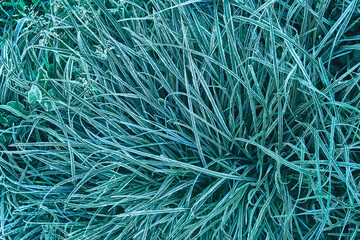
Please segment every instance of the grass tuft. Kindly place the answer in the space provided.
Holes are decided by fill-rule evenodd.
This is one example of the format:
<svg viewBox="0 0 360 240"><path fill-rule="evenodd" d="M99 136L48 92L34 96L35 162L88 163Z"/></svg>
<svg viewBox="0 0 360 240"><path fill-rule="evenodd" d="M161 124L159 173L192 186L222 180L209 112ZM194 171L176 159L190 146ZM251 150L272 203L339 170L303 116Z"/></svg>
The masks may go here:
<svg viewBox="0 0 360 240"><path fill-rule="evenodd" d="M16 10L3 2L0 22L2 30L0 72L0 239L312 239L358 239L360 213L359 179L360 167L360 71L360 3L356 0L312 1L200 0L178 1L53 0L33 3L28 11L22 11L16 22L5 15Z"/></svg>

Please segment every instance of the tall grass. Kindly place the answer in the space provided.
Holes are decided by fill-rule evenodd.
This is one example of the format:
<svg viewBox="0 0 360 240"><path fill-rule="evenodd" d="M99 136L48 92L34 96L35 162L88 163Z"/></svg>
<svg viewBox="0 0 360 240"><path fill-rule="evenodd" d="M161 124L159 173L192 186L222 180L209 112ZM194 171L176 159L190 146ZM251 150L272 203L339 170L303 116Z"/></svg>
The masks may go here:
<svg viewBox="0 0 360 240"><path fill-rule="evenodd" d="M1 44L0 87L0 105L1 239L355 239L359 237L360 110L359 79L360 41L359 29L360 4L357 0L339 1L256 1L203 1L197 0L137 1L91 0L65 1L52 0L47 14L21 18Z"/></svg>

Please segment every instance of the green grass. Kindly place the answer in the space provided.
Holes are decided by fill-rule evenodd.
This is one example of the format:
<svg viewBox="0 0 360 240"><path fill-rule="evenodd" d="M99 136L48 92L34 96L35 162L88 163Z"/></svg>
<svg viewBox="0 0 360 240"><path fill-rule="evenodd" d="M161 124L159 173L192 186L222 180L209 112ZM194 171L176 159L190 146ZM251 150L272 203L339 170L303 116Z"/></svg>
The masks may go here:
<svg viewBox="0 0 360 240"><path fill-rule="evenodd" d="M0 72L0 239L267 239L358 239L360 235L360 83L360 2L356 0L307 1L209 0L124 1L116 0L52 0L42 14L26 14L17 20L0 22L2 29Z"/></svg>

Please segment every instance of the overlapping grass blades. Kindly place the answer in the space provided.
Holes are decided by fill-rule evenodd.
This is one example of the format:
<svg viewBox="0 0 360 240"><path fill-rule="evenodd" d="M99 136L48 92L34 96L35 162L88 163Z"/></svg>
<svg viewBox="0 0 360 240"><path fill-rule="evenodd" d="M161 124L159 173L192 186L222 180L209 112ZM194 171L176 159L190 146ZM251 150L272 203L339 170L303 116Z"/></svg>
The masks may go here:
<svg viewBox="0 0 360 240"><path fill-rule="evenodd" d="M11 35L1 43L0 87L1 159L1 235L3 239L348 239L356 239L358 235L360 198L359 193L359 112L359 27L360 5L358 1L181 1L70 1L51 1L48 13L37 18L22 18Z"/></svg>

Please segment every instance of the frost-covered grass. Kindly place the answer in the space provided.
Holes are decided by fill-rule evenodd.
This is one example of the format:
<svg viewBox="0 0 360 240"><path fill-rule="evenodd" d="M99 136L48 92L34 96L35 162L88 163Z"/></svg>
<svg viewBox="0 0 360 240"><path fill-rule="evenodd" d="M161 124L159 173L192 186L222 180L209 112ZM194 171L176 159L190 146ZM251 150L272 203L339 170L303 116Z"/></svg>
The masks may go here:
<svg viewBox="0 0 360 240"><path fill-rule="evenodd" d="M189 1L51 0L42 14L34 11L16 20L0 22L4 34L1 43L0 82L0 239L233 239L358 239L360 235L360 94L360 2L356 0L272 1L245 0Z"/></svg>

